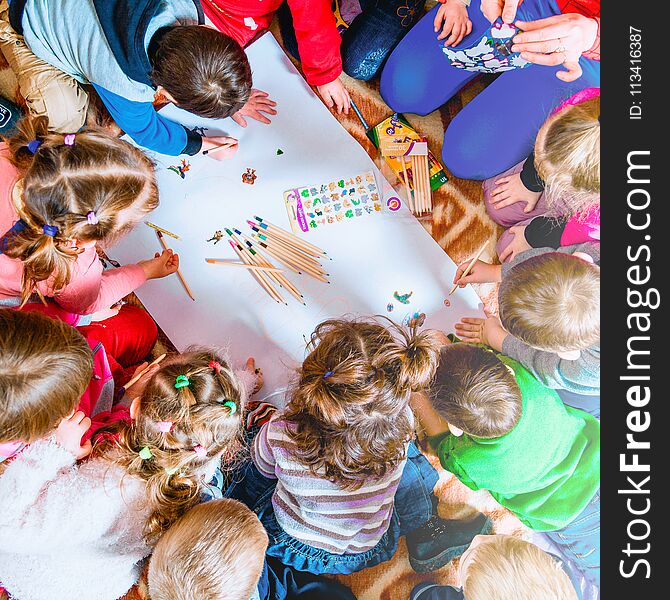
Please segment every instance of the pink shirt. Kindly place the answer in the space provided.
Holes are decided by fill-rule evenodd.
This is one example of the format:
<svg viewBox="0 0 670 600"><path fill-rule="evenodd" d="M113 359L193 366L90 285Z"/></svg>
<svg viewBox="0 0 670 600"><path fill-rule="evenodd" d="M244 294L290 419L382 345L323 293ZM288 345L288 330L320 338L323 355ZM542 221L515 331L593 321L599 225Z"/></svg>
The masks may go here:
<svg viewBox="0 0 670 600"><path fill-rule="evenodd" d="M146 280L144 270L138 265L128 265L118 268L104 271L94 246L90 246L78 255L71 271L71 281L66 287L55 293L51 288L48 280L39 283L37 287L45 297L52 297L62 307L69 312L86 315L111 306L143 284ZM19 218L12 202L12 190L18 178L18 170L9 162L7 146L3 142L0 146L0 237L9 230ZM0 299L4 299L20 297L23 266L21 261L0 254Z"/></svg>

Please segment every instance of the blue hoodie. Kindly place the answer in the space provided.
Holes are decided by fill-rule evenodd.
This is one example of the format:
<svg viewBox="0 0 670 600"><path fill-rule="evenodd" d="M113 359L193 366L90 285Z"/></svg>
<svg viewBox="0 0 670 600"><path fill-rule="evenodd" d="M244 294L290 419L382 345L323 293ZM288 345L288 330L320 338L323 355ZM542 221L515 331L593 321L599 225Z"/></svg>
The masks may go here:
<svg viewBox="0 0 670 600"><path fill-rule="evenodd" d="M150 77L152 68L148 53L149 42L160 28L176 25L191 25L205 23L199 0L57 0L10 0L10 21L14 29L23 35L27 44L38 57L85 84L90 83L94 87L117 124L139 145L166 155L195 154L201 149L201 137L177 123L164 118L153 109L155 89Z"/></svg>

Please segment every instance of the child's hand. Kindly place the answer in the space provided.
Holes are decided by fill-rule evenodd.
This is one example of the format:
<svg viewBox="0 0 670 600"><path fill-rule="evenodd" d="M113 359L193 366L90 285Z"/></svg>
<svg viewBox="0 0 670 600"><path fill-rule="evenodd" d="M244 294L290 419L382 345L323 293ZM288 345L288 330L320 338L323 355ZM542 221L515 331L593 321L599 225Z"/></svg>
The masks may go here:
<svg viewBox="0 0 670 600"><path fill-rule="evenodd" d="M508 23L508 24L513 22L516 16L517 9L522 0L481 0L481 10L485 17L492 23L499 17L502 17L503 22Z"/></svg>
<svg viewBox="0 0 670 600"><path fill-rule="evenodd" d="M472 24L468 16L467 6L460 0L446 0L446 3L441 5L436 14L434 21L434 28L435 32L442 30L437 39L441 40L448 37L444 44L446 46L454 46L460 43L463 38L471 33L472 29Z"/></svg>
<svg viewBox="0 0 670 600"><path fill-rule="evenodd" d="M496 186L491 193L492 198L490 202L495 209L500 209L518 202L525 202L524 213L529 213L536 207L542 192L534 192L527 189L523 183L519 173L509 176L503 177L495 181Z"/></svg>
<svg viewBox="0 0 670 600"><path fill-rule="evenodd" d="M91 315L91 322L100 322L115 316L118 314L121 308L121 304L118 303L107 309L102 309L96 312Z"/></svg>
<svg viewBox="0 0 670 600"><path fill-rule="evenodd" d="M257 89L252 89L249 99L245 105L237 112L230 117L241 127L247 127L247 122L245 116L267 124L271 123L270 119L261 113L266 113L270 115L276 115L277 111L272 107L276 107L276 103L270 99L268 93Z"/></svg>
<svg viewBox="0 0 670 600"><path fill-rule="evenodd" d="M460 322L455 325L456 332L463 342L470 343L481 343L489 346L498 351L502 351L502 344L507 335L498 316L484 312L488 315L486 319L470 317L463 317Z"/></svg>
<svg viewBox="0 0 670 600"><path fill-rule="evenodd" d="M92 447L89 439L82 445L81 440L91 426L91 419L85 416L82 411L77 411L62 420L56 430L55 438L57 443L66 450L75 456L77 460L81 460L90 454Z"/></svg>
<svg viewBox="0 0 670 600"><path fill-rule="evenodd" d="M237 152L238 146L238 140L234 138L226 136L214 136L210 137L203 137L202 142L201 151L208 151L207 156L219 161L223 161L229 159Z"/></svg>
<svg viewBox="0 0 670 600"><path fill-rule="evenodd" d="M530 249L531 247L526 240L525 233L526 225L518 225L513 227L509 230L513 235L514 237L500 255L499 257L501 262L504 262L509 259L513 259L518 254Z"/></svg>
<svg viewBox="0 0 670 600"><path fill-rule="evenodd" d="M252 357L248 358L245 366L245 370L251 373L255 376L255 385L251 395L255 394L262 389L264 382L262 371L260 368L256 368L255 363L255 359Z"/></svg>
<svg viewBox="0 0 670 600"><path fill-rule="evenodd" d="M153 259L141 261L137 264L143 268L147 280L165 277L177 271L179 267L179 256L170 249L166 249L160 253L156 252Z"/></svg>
<svg viewBox="0 0 670 600"><path fill-rule="evenodd" d="M149 380L160 368L160 364L155 364L150 368L133 384L129 387L124 387L125 393L129 398L133 399L141 397ZM149 363L145 362L137 367L131 379L138 375L141 371L147 367Z"/></svg>
<svg viewBox="0 0 670 600"><path fill-rule="evenodd" d="M319 93L329 109L336 107L338 114L344 113L348 114L351 103L349 93L338 78L331 82L317 87Z"/></svg>
<svg viewBox="0 0 670 600"><path fill-rule="evenodd" d="M462 288L471 283L488 283L501 281L501 265L494 265L477 260L466 277L461 276L471 262L469 260L459 265L453 283Z"/></svg>

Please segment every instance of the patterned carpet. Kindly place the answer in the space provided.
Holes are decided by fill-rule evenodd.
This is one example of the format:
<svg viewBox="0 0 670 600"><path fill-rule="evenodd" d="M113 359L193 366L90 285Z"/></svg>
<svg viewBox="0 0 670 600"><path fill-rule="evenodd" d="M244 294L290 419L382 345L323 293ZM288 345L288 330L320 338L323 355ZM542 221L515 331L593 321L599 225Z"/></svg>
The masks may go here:
<svg viewBox="0 0 670 600"><path fill-rule="evenodd" d="M488 217L482 201L481 183L453 178L449 173L450 181L433 194L433 217L421 223L454 261L459 262L469 258L487 239L494 243L501 231ZM412 570L409 564L404 539L401 539L399 550L391 561L353 575L340 578L360 600L396 600L408 598L411 588L421 581L428 580L440 583L456 583L457 560L434 573L419 575ZM496 503L487 492L473 492L440 468L436 457L428 456L440 473L440 480L435 491L441 516L452 519L473 517L476 510L493 517L496 533L512 533L526 537L527 533L516 518ZM413 127L427 137L429 145L435 155L439 157L445 129L455 114L470 100L485 87L486 83L480 79L474 81L438 111L424 117L406 115ZM391 110L382 102L377 82L363 83L343 76L352 97L370 124L378 123L391 114ZM379 166L380 160L374 147L367 138L360 123L353 112L348 116L338 117L342 124L367 151ZM6 70L0 64L0 92L16 99L16 90ZM495 307L495 289L491 285L478 287L477 291L486 306ZM125 596L125 600L144 600L148 598L144 579ZM172 345L162 335L155 350L156 355ZM495 244L491 243L483 259L492 262Z"/></svg>

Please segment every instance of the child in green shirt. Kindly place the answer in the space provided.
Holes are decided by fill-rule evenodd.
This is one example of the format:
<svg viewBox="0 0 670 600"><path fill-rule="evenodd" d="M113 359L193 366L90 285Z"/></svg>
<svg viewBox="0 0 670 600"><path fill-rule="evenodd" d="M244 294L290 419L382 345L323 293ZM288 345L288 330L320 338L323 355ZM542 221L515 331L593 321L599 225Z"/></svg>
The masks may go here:
<svg viewBox="0 0 670 600"><path fill-rule="evenodd" d="M599 583L599 450L600 422L587 413L564 405L557 393L543 386L520 363L479 346L458 343L445 346L429 395L418 394L413 397L413 409L430 438L443 466L473 490L487 489L500 504L516 514L523 523L533 530L544 532L566 557L576 563L590 581Z"/></svg>

